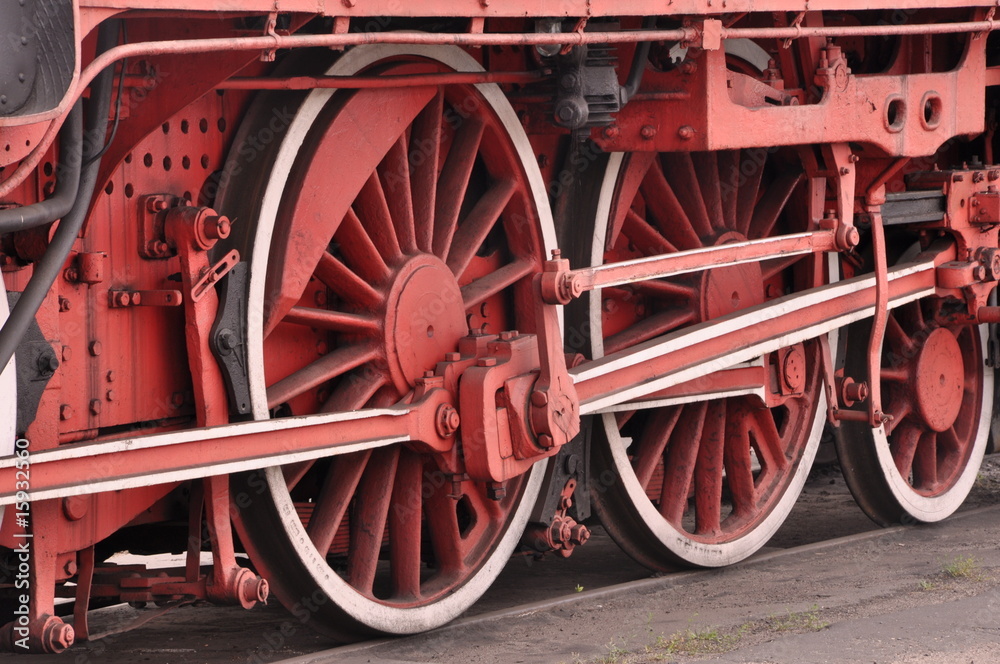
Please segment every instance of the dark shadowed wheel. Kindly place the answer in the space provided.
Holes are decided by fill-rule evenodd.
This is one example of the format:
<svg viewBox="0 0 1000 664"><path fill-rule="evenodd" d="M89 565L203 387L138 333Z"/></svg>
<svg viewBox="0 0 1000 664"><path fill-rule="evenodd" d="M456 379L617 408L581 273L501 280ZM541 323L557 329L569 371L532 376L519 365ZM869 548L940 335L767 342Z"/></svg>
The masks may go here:
<svg viewBox="0 0 1000 664"><path fill-rule="evenodd" d="M665 569L678 564L717 566L741 560L762 546L787 516L808 474L823 428L825 409L818 343L808 341L725 371L710 373L639 402L617 406L595 417L594 470L598 480L592 493L603 524L627 553L650 568ZM677 154L636 153L611 155L602 179L593 178L583 189L599 188L592 242L578 258L590 265L806 231L805 182L795 151L742 150L713 153ZM576 329L590 330L590 354L595 358L633 347L657 336L681 333L688 327L822 283L825 271L818 258L800 256L716 269L607 289L589 298L589 305L568 319L568 340Z"/></svg>
<svg viewBox="0 0 1000 664"><path fill-rule="evenodd" d="M892 420L876 429L860 422L843 422L836 441L842 469L852 494L865 513L881 525L942 520L953 513L966 498L975 481L985 450L990 427L995 373L985 364L986 326L953 325L944 320L948 313L964 310L963 302L933 297L902 305L889 313L881 360L882 409ZM845 372L848 376L866 376L867 345L872 323L869 319L848 327Z"/></svg>
<svg viewBox="0 0 1000 664"><path fill-rule="evenodd" d="M410 399L415 382L446 356L471 329L489 333L535 329L530 283L555 241L551 215L531 148L513 111L496 85L313 92L302 97L264 96L251 111L234 148L234 163L255 137L262 146L258 161L228 182L219 207L253 229L245 246L250 264L248 324L251 389L255 419L386 406ZM251 556L284 604L319 630L341 639L375 633L403 634L426 630L450 621L477 599L499 573L521 536L541 483L544 463L489 495L484 485L443 473L439 459L397 442L362 452L294 463L234 478L234 495L241 508L242 534ZM371 72L398 74L481 70L461 49L383 46L355 48L341 57L327 73L343 75ZM288 117L288 126L267 143L261 139L277 117Z"/></svg>

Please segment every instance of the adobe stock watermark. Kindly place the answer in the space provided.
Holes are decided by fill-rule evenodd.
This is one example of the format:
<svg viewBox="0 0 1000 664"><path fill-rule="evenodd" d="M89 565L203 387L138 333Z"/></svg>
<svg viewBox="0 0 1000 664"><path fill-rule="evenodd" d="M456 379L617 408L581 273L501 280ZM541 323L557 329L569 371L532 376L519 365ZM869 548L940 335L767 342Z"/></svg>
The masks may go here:
<svg viewBox="0 0 1000 664"><path fill-rule="evenodd" d="M14 516L18 530L13 537L23 540L12 549L16 562L14 573L14 588L19 592L15 598L14 621L14 647L29 652L30 592L31 539L33 535L30 531L30 504L29 500L30 482L30 443L27 439L21 438L15 441L15 494Z"/></svg>

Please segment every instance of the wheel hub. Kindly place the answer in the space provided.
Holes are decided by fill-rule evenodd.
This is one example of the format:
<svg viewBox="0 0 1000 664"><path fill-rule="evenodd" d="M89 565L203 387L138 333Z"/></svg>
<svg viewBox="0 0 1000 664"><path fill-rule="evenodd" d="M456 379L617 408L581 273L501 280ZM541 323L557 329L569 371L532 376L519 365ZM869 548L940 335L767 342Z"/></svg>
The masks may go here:
<svg viewBox="0 0 1000 664"><path fill-rule="evenodd" d="M402 392L408 391L425 372L433 369L438 362L444 359L445 354L456 349L460 338L467 334L466 314L460 289L452 272L440 259L428 254L422 254L411 259L397 272L389 294L385 326L388 363L393 381Z"/></svg>
<svg viewBox="0 0 1000 664"><path fill-rule="evenodd" d="M759 304L764 303L763 278L759 263L744 264L710 269L704 272L699 284L701 320L706 321ZM746 241L746 237L736 232L725 232L714 242L715 246L730 243Z"/></svg>
<svg viewBox="0 0 1000 664"><path fill-rule="evenodd" d="M960 346L953 334L945 329L939 328L932 331L928 336L920 351L915 364L913 383L917 407L921 417L932 430L942 432L950 428L957 418L961 408L964 389L964 364Z"/></svg>

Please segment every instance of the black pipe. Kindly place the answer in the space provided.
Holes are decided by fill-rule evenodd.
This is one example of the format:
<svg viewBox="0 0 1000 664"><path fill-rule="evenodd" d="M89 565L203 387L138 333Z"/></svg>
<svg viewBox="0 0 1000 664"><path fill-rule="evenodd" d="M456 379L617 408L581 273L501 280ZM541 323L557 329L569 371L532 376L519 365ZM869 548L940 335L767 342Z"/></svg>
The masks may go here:
<svg viewBox="0 0 1000 664"><path fill-rule="evenodd" d="M45 200L33 204L15 208L0 210L0 234L26 230L50 223L68 213L77 197L81 177L83 128L82 113L77 105L70 113L60 132L60 163L57 170L56 190L52 196Z"/></svg>
<svg viewBox="0 0 1000 664"><path fill-rule="evenodd" d="M64 265L86 217L98 178L101 160L92 158L102 150L106 134L114 79L113 64L100 73L92 82L85 130L78 145L70 148L76 155L73 159L82 164L76 195L71 207L63 216L44 256L34 267L33 275L0 331L0 370L7 365ZM103 53L118 44L119 21L109 21L101 26L98 37L98 53ZM82 116L82 101L77 101L69 119Z"/></svg>
<svg viewBox="0 0 1000 664"><path fill-rule="evenodd" d="M631 69L624 88L627 99L631 99L639 90L651 48L652 42L646 41L637 44ZM655 29L656 25L656 17L647 17L643 24L643 30L650 30Z"/></svg>

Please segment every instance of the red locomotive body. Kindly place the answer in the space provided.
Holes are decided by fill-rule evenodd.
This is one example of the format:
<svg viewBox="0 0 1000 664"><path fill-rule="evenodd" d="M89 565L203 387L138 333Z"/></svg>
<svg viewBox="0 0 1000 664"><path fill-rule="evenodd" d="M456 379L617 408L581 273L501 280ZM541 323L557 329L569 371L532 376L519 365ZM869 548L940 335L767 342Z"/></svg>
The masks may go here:
<svg viewBox="0 0 1000 664"><path fill-rule="evenodd" d="M1 635L14 651L60 651L88 635L87 610L93 601L168 601L189 596L250 607L273 593L290 608L316 596L309 624L339 639L427 630L453 619L480 596L518 545L568 555L590 536L584 521L594 513L627 553L651 568L730 565L761 548L790 512L826 429L833 431L847 482L862 508L880 524L943 519L957 509L974 482L991 425L1000 269L1000 167L993 166L999 79L993 1L757 0L443 2L255 0L29 0L0 8L0 295L0 550L7 573L0 583L14 611ZM161 574L117 567L106 559L119 550L187 553L187 566ZM72 625L56 615L56 597L74 598ZM199 567L202 548L213 554L209 573Z"/></svg>

